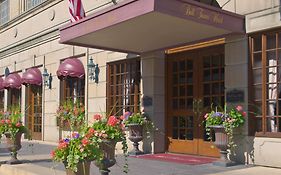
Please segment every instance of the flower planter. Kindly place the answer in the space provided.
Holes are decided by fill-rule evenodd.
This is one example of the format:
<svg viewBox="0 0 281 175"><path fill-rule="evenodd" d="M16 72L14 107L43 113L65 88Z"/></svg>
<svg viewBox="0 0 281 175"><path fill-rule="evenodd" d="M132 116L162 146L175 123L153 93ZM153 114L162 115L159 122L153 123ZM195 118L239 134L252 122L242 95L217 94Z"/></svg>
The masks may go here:
<svg viewBox="0 0 281 175"><path fill-rule="evenodd" d="M235 165L235 162L229 160L227 154L228 156L228 150L227 152L228 146L228 138L226 133L225 130L224 126L220 125L216 125L218 126L210 126L210 128L212 128L215 133L215 141L214 143L216 147L220 150L220 160L213 163L213 164L218 166L222 166L226 167Z"/></svg>
<svg viewBox="0 0 281 175"><path fill-rule="evenodd" d="M7 164L18 164L22 163L21 161L17 159L17 151L21 149L22 145L21 144L21 140L22 132L18 132L16 135L15 139L13 139L11 138L11 134L9 133L5 133L6 138L8 147L7 147L10 152L11 158L8 162L7 160Z"/></svg>
<svg viewBox="0 0 281 175"><path fill-rule="evenodd" d="M133 142L134 150L128 153L131 155L138 155L143 154L143 152L139 150L139 143L137 143L143 140L143 126L138 124L128 124L127 126L129 130L129 140Z"/></svg>
<svg viewBox="0 0 281 175"><path fill-rule="evenodd" d="M95 162L95 165L99 168L101 175L108 175L110 171L108 168L112 167L116 162L115 155L115 151L116 141L114 140L103 140L100 144L100 148L103 152L104 156L102 160L99 162Z"/></svg>
<svg viewBox="0 0 281 175"><path fill-rule="evenodd" d="M86 162L82 162L78 163L77 168L77 172L71 171L73 170L66 169L66 175L90 175L90 166L91 162L89 161L84 161Z"/></svg>

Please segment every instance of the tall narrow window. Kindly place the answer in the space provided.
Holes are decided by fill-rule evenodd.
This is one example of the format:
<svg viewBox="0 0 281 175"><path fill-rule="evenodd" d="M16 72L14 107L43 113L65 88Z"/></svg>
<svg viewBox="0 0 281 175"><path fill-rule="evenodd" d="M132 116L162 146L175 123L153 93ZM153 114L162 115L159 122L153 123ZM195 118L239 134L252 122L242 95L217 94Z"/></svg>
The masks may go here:
<svg viewBox="0 0 281 175"><path fill-rule="evenodd" d="M251 113L255 116L255 129L259 134L266 135L275 135L281 132L281 88L280 84L281 72L281 32L274 32L272 33L268 33L258 34L254 36L250 37L251 69L252 67L251 77L252 89L251 93L252 100L252 104L250 104L251 109Z"/></svg>
<svg viewBox="0 0 281 175"><path fill-rule="evenodd" d="M84 104L85 98L85 79L65 77L65 78L61 80L61 102L70 101L82 103Z"/></svg>
<svg viewBox="0 0 281 175"><path fill-rule="evenodd" d="M10 17L9 12L10 5L9 4L9 0L0 0L0 25L5 23L9 21L9 15Z"/></svg>
<svg viewBox="0 0 281 175"><path fill-rule="evenodd" d="M121 115L125 112L123 111L137 112L139 111L140 101L140 59L131 59L127 60L118 62L110 63L107 66L108 73L107 84L107 112L116 115Z"/></svg>
<svg viewBox="0 0 281 175"><path fill-rule="evenodd" d="M40 4L45 1L47 0L27 0L27 10L28 10Z"/></svg>
<svg viewBox="0 0 281 175"><path fill-rule="evenodd" d="M8 107L11 106L20 106L21 104L21 89L16 89L10 88L12 89L8 89Z"/></svg>

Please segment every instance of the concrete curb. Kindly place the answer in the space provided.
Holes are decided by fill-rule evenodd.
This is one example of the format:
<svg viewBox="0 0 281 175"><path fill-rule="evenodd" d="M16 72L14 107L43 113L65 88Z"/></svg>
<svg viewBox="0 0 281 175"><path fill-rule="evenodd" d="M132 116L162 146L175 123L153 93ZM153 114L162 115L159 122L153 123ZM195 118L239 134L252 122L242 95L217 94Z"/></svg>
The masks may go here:
<svg viewBox="0 0 281 175"><path fill-rule="evenodd" d="M10 165L9 165L4 164L0 166L0 174L3 175L65 175L65 171L55 170L57 169L48 168L40 166L38 166L31 164Z"/></svg>

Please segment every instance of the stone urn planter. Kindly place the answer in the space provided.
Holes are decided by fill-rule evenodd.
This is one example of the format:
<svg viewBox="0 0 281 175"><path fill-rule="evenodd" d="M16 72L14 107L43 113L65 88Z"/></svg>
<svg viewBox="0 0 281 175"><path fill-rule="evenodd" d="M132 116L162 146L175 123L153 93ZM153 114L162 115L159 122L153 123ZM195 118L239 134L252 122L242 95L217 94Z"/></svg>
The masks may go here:
<svg viewBox="0 0 281 175"><path fill-rule="evenodd" d="M102 160L99 162L98 163L96 160L95 165L99 168L101 175L109 175L110 170L108 168L112 167L116 162L115 155L115 151L116 143L118 143L114 140L103 140L100 144L100 148L103 152L104 156Z"/></svg>
<svg viewBox="0 0 281 175"><path fill-rule="evenodd" d="M7 144L7 148L10 152L11 159L5 163L10 164L18 164L22 163L21 161L17 159L17 151L21 149L22 145L21 144L21 140L22 132L18 132L16 135L15 139L13 139L11 138L11 134L9 133L5 133Z"/></svg>
<svg viewBox="0 0 281 175"><path fill-rule="evenodd" d="M211 130L212 128L215 134L215 141L214 143L216 147L220 150L220 160L213 163L215 165L222 166L226 167L235 165L235 162L233 162L229 160L227 154L228 156L228 138L226 133L225 130L224 126L220 125L215 125L217 126L210 126Z"/></svg>
<svg viewBox="0 0 281 175"><path fill-rule="evenodd" d="M138 155L143 154L143 152L139 150L139 143L137 143L143 140L143 126L138 124L129 124L125 126L129 127L128 128L129 132L129 140L133 142L134 149L130 152L128 153L131 155Z"/></svg>
<svg viewBox="0 0 281 175"><path fill-rule="evenodd" d="M90 175L90 166L91 162L89 161L85 161L83 162L79 162L77 166L77 170L78 168L77 172L75 172L69 169L66 169L66 175Z"/></svg>

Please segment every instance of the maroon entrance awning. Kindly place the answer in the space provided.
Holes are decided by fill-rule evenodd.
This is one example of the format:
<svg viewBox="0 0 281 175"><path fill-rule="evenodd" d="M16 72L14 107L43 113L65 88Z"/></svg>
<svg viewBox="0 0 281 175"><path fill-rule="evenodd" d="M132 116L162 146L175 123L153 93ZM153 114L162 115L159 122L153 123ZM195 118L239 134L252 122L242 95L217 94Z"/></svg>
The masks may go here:
<svg viewBox="0 0 281 175"><path fill-rule="evenodd" d="M0 91L3 90L4 90L4 86L3 83L4 81L2 77L0 77Z"/></svg>
<svg viewBox="0 0 281 175"><path fill-rule="evenodd" d="M158 50L168 49L184 45L223 37L232 34L245 34L245 17L216 7L192 0L124 0L116 5L104 9L85 18L74 23L68 24L60 29L60 43L108 50L134 53L138 54Z"/></svg>
<svg viewBox="0 0 281 175"><path fill-rule="evenodd" d="M83 64L79 59L75 58L70 58L65 60L60 64L60 65L57 71L57 74L58 78L69 77L83 78L85 74L85 72Z"/></svg>
<svg viewBox="0 0 281 175"><path fill-rule="evenodd" d="M23 73L22 78L22 84L26 85L30 84L34 85L38 85L38 86L42 85L42 76L41 71L37 68L31 68L29 69L25 72Z"/></svg>
<svg viewBox="0 0 281 175"><path fill-rule="evenodd" d="M9 74L5 79L3 83L4 87L4 88L8 89L11 88L20 89L21 87L21 78L19 74L17 73L11 73L13 74Z"/></svg>

